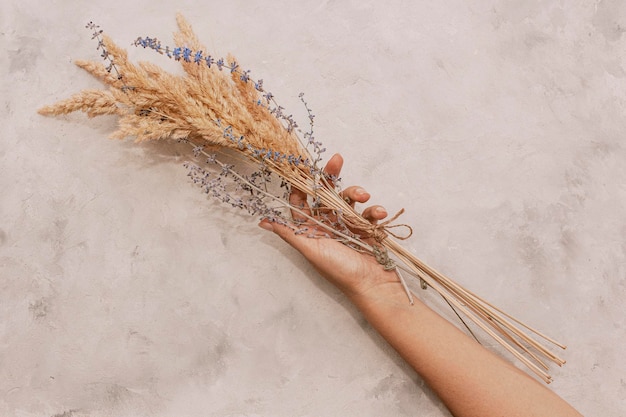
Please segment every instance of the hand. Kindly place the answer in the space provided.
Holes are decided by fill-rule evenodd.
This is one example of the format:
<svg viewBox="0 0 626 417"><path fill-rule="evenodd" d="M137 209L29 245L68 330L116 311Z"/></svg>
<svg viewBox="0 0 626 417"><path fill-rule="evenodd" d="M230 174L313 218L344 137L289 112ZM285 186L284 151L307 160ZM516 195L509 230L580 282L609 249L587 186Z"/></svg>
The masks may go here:
<svg viewBox="0 0 626 417"><path fill-rule="evenodd" d="M345 293L348 297L375 296L386 291L403 291L394 272L384 271L381 265L369 254L357 252L334 239L324 238L311 238L303 234L295 234L292 228L263 219L258 225L263 228L272 231L304 255L307 260L317 269L319 273ZM351 204L367 202L370 198L370 194L357 185L346 188L341 195L349 200ZM373 223L383 219L388 215L382 206L372 206L365 209L361 215ZM339 154L335 154L328 162L325 168L327 174L338 177L343 165L343 159ZM293 189L290 198L290 204L295 207L302 207L309 214L306 193ZM307 218L293 211L293 220L306 222ZM315 228L315 224L309 222L306 227Z"/></svg>

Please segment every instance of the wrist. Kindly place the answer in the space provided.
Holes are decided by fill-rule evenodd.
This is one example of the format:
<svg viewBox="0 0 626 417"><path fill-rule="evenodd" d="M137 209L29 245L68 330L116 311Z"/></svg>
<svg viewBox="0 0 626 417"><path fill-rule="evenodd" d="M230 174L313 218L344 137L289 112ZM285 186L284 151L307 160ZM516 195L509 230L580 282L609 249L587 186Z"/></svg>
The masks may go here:
<svg viewBox="0 0 626 417"><path fill-rule="evenodd" d="M361 310L380 307L409 308L413 306L424 304L412 293L412 304L404 287L395 272L381 271L381 276L377 279L375 284L366 287L358 286L349 290L344 290L344 292L349 299L354 304Z"/></svg>

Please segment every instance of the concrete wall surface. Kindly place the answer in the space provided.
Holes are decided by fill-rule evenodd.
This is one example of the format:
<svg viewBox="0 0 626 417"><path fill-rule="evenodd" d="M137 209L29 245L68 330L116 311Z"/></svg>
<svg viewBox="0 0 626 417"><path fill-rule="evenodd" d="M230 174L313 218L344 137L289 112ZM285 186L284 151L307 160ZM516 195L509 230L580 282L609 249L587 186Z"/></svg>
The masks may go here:
<svg viewBox="0 0 626 417"><path fill-rule="evenodd" d="M84 88L99 88L99 82L72 64L77 59L100 59L85 23L93 19L134 58L176 69L166 58L131 45L138 36L155 36L170 45L177 10L183 13L216 57L232 52L296 117L304 114L297 95L303 91L316 116L316 135L330 151L345 155L344 185L361 184L390 212L407 209L399 221L412 225L416 233L404 244L422 259L510 313L568 345L565 367L552 367L553 389L587 416L619 417L626 415L626 85L626 2L615 0L579 1L534 0L352 1L112 1L106 2L7 0L0 9L0 415L27 417L182 416L450 416L441 402L336 289L322 279L291 247L256 226L257 220L211 200L190 183L184 166L189 150L179 144L108 140L117 120L111 117L89 119L81 114L47 119L35 111ZM454 322L456 318L437 297L416 287L420 297ZM502 350L481 335L489 349Z"/></svg>

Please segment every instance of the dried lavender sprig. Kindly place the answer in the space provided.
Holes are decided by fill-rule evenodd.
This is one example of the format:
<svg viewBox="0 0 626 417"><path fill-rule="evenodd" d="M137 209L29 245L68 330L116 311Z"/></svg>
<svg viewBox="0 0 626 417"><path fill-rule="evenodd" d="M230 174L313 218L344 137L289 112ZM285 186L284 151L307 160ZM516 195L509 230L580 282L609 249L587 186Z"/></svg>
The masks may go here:
<svg viewBox="0 0 626 417"><path fill-rule="evenodd" d="M217 176L213 182L209 182L210 173L199 167L188 163L186 165L190 170L190 175L195 183L201 185L208 194L211 190L213 196L221 198L223 202L229 203L239 208L248 208L241 205L238 197L233 197L230 195L221 195L227 192L224 187L216 187L216 183L225 184L220 180L230 178L235 185L237 190L243 191L258 200L272 196L272 201L278 201L280 198L269 193L267 186L271 181L271 173L267 167L259 163L259 169L254 172L249 176L237 173L234 169L234 165L221 162L217 159L215 154L210 154L204 151L204 146L198 146L187 140L182 140L193 145L193 152L196 157L202 154L206 156L206 163L211 164L218 165L218 172ZM265 201L258 204L253 204L253 209L250 214L259 214L258 206L265 205ZM283 187L289 184L283 181L280 185ZM259 193L263 190L263 194Z"/></svg>
<svg viewBox="0 0 626 417"><path fill-rule="evenodd" d="M265 195L260 195L253 186L268 192L268 185L271 181L272 171L263 163L258 163L258 169L248 176L242 174L234 177L234 164L220 164L217 177L210 179L211 173L194 164L186 163L185 165L190 171L189 175L195 183L201 186L205 192L236 208L245 209L252 215L261 215L265 217L277 217L280 213L273 207L268 206L264 200ZM236 191L244 191L244 197L234 196L227 192L225 183L221 180L230 178L234 184ZM204 147L200 145L194 145L192 150L195 157L199 157L203 153ZM218 164L215 154L208 154L205 161L209 164ZM283 181L280 187L287 187L288 183ZM280 197L275 197L271 200L275 201ZM191 143L185 139L184 142Z"/></svg>
<svg viewBox="0 0 626 417"><path fill-rule="evenodd" d="M86 28L93 31L92 34L92 39L96 39L98 42L96 49L98 50L102 50L101 55L102 59L109 62L106 68L107 72L111 73L114 69L118 79L121 80L122 76L115 65L115 64L104 44L104 42L101 36L103 32L99 25L97 25L91 21L86 24Z"/></svg>
<svg viewBox="0 0 626 417"><path fill-rule="evenodd" d="M223 58L216 59L210 55L205 56L203 51L195 51L186 47L179 47L171 48L168 46L163 47L161 43L157 38L145 37L146 38L138 37L133 43L133 45L151 49L162 55L166 55L167 57L178 61L182 60L189 63L193 62L199 65L202 64L210 68L214 65L220 70L226 69L233 73L238 73L242 81L246 82L250 81L249 70L242 71L235 60L229 63L225 62ZM264 81L260 80L254 84L258 92L266 92L262 87ZM270 101L273 96L268 92L267 100Z"/></svg>
<svg viewBox="0 0 626 417"><path fill-rule="evenodd" d="M117 80L123 81L123 76L117 67L114 61L106 47L102 38L103 31L100 27L91 21L84 26L88 29L92 31L92 39L96 39L98 43L96 49L101 51L101 56L104 61L108 62L105 68L108 73L115 72ZM134 87L124 85L121 89L124 91L129 90L133 90Z"/></svg>
<svg viewBox="0 0 626 417"><path fill-rule="evenodd" d="M301 155L296 156L288 154L268 148L256 148L245 141L245 136L234 134L232 126L226 126L223 130L222 136L237 145L239 150L247 150L252 158L256 159L262 162L269 160L278 163L285 162L296 167L305 167L313 177L318 176L323 177L323 169L319 168L320 157L312 161L308 158L306 158ZM216 123L221 126L221 122L217 119Z"/></svg>
<svg viewBox="0 0 626 417"><path fill-rule="evenodd" d="M201 187L204 192L235 208L243 209L253 216L259 215L266 217L275 219L283 215L275 208L268 205L264 200L249 184L255 183L247 177L244 183L237 178L232 179L235 184L237 190L247 191L251 194L243 197L230 194L227 190L225 180L233 174L233 166L228 164L224 165L217 175L212 175L212 173L195 164L187 163L183 165L189 169L189 175L193 182ZM212 159L213 164L218 160Z"/></svg>
<svg viewBox="0 0 626 417"><path fill-rule="evenodd" d="M193 62L197 64L205 64L209 69L213 65L217 66L220 71L225 68L231 71L231 73L235 72L240 67L236 62L226 63L222 58L216 59L210 55L203 56L203 51L194 51L186 47L179 47L171 48L168 46L163 47L161 43L157 38L145 37L146 38L138 37L133 43L134 46L141 46L144 48L152 49L158 53L174 59L177 61L183 60L186 62ZM247 75L250 71L244 71L240 73L242 81L248 81ZM265 91L261 89L262 82L257 85L257 91Z"/></svg>
<svg viewBox="0 0 626 417"><path fill-rule="evenodd" d="M305 108L308 114L309 124L309 130L306 132L302 132L304 137L306 140L306 146L308 147L309 145L313 146L313 152L318 158L314 161L314 165L321 161L321 154L325 152L326 148L322 147L322 143L315 140L314 133L314 120L315 116L310 108L304 98L304 93L300 93L299 97Z"/></svg>

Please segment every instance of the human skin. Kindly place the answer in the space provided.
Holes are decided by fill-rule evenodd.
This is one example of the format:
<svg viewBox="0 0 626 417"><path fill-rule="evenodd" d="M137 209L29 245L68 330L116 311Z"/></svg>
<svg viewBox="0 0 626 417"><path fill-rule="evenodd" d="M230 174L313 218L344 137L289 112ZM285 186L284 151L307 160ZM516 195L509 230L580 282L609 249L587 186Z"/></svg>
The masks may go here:
<svg viewBox="0 0 626 417"><path fill-rule="evenodd" d="M311 239L302 234L297 235L287 226L262 220L259 226L276 234L300 252L318 271L322 276L339 288L360 311L367 320L422 378L441 399L455 417L501 417L536 416L548 417L582 416L576 410L543 384L477 343L414 296L414 304L409 303L405 292L394 272L384 270L372 256L355 251L333 239ZM347 187L342 194L352 202L366 203L371 195L359 187ZM374 224L388 215L382 206L370 206L363 211L363 216ZM341 156L337 154L330 159L325 169L328 174L339 176L343 163ZM290 201L293 206L306 206L306 195L296 190L291 193ZM307 221L300 214L292 213L295 220Z"/></svg>

